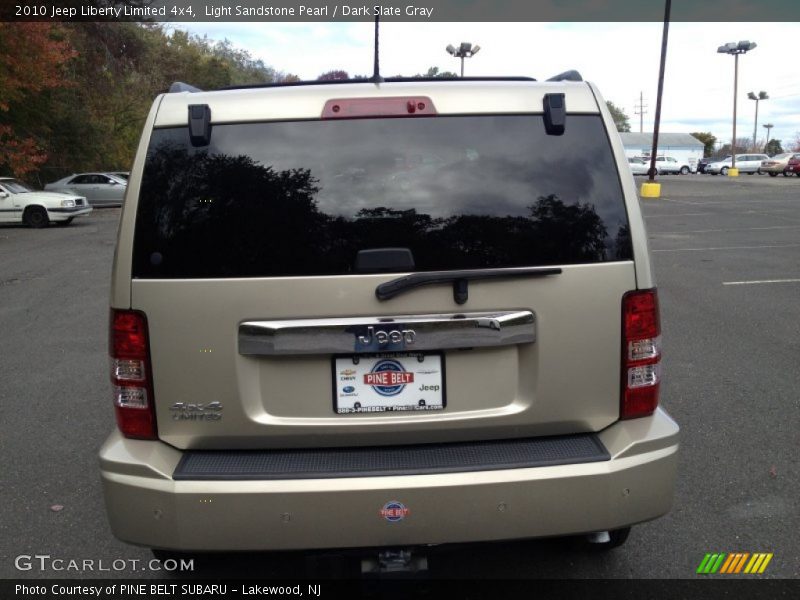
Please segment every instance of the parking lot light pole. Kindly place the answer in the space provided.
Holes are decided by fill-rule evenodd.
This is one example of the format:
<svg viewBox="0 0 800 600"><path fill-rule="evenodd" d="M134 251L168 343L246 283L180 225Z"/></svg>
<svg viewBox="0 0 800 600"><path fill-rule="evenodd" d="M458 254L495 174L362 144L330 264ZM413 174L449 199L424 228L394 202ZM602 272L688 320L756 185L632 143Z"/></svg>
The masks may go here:
<svg viewBox="0 0 800 600"><path fill-rule="evenodd" d="M734 41L718 47L717 53L725 53L734 55L735 60L734 77L733 115L732 163L731 167L728 171L728 175L733 177L738 176L738 170L735 166L736 154L736 128L737 106L738 70L738 58L740 54L743 54L755 48L758 44L745 40L735 43Z"/></svg>
<svg viewBox="0 0 800 600"><path fill-rule="evenodd" d="M454 57L460 58L461 62L460 76L464 78L464 59L472 57L480 50L480 46L476 44L475 46L468 42L462 42L457 49L453 45L449 45L445 48L447 52Z"/></svg>
<svg viewBox="0 0 800 600"><path fill-rule="evenodd" d="M766 154L767 150L767 147L769 143L770 139L770 132L771 128L775 125L768 123L763 125L763 127L767 129L767 133L764 151Z"/></svg>
<svg viewBox="0 0 800 600"><path fill-rule="evenodd" d="M753 150L756 150L757 129L758 119L758 111L759 101L769 99L769 97L766 91L760 91L757 96L754 92L748 92L748 99L756 101L755 115L755 119L753 141Z"/></svg>

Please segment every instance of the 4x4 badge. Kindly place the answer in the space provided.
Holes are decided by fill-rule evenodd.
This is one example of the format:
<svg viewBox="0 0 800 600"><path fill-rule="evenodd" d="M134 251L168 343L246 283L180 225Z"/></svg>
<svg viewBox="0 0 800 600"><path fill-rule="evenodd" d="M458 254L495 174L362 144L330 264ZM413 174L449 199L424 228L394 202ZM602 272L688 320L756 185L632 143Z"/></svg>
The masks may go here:
<svg viewBox="0 0 800 600"><path fill-rule="evenodd" d="M373 343L373 337L379 346L381 346L391 343L395 344L403 342L408 345L414 344L416 337L416 333L413 329L408 329L384 331L383 330L375 331L374 326L368 326L366 335L362 335L357 338L359 343L368 346Z"/></svg>
<svg viewBox="0 0 800 600"><path fill-rule="evenodd" d="M172 412L172 420L178 420L213 421L218 421L222 419L222 415L223 405L217 401L206 403L194 403L178 402L171 405L169 410Z"/></svg>

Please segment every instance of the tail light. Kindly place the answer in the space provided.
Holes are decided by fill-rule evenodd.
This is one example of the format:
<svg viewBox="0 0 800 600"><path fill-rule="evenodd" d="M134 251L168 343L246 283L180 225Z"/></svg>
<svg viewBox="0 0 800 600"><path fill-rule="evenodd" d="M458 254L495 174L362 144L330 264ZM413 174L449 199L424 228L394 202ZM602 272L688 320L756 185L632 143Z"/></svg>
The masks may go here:
<svg viewBox="0 0 800 600"><path fill-rule="evenodd" d="M651 415L658 405L661 374L661 336L657 291L653 289L628 292L624 295L622 303L622 321L623 325L622 340L623 345L622 366L622 383L620 419L630 419Z"/></svg>
<svg viewBox="0 0 800 600"><path fill-rule="evenodd" d="M157 434L149 350L147 319L143 313L136 311L112 309L110 318L109 347L111 362L111 374L117 423L120 430L126 437L141 439L157 439Z"/></svg>

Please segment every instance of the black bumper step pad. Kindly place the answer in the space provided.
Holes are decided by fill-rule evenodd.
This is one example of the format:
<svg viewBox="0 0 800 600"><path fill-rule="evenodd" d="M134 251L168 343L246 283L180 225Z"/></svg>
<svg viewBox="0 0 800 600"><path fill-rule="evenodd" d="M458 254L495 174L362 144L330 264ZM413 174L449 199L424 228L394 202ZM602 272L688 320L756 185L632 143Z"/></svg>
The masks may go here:
<svg viewBox="0 0 800 600"><path fill-rule="evenodd" d="M555 437L413 445L307 449L285 449L246 451L186 451L173 474L174 480L277 480L392 476L513 469L596 462L610 460L610 455L595 434L579 434Z"/></svg>

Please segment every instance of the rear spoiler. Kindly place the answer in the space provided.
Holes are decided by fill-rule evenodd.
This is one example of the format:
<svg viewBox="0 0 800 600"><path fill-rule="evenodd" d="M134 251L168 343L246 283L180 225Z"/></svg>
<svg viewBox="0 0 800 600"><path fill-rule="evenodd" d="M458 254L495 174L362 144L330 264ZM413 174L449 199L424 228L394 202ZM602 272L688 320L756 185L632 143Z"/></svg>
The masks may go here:
<svg viewBox="0 0 800 600"><path fill-rule="evenodd" d="M178 93L185 92L194 93L201 92L204 91L196 87L180 81L177 81L172 83L167 93Z"/></svg>
<svg viewBox="0 0 800 600"><path fill-rule="evenodd" d="M568 70L552 77L546 80L547 81L555 82L558 81L567 81L582 82L583 79L580 73L576 70Z"/></svg>

